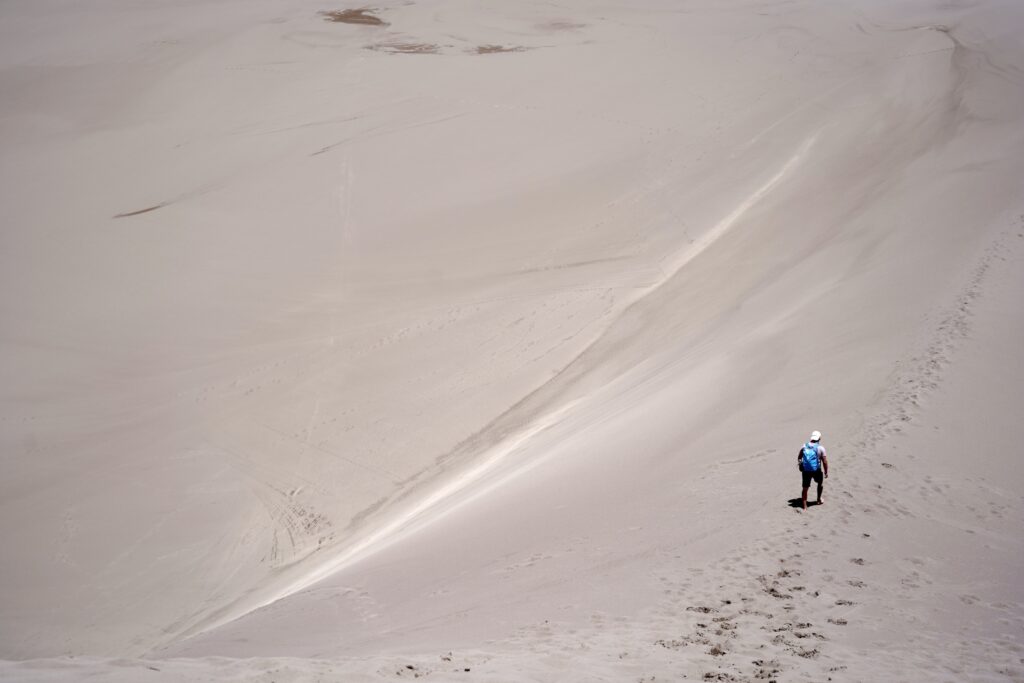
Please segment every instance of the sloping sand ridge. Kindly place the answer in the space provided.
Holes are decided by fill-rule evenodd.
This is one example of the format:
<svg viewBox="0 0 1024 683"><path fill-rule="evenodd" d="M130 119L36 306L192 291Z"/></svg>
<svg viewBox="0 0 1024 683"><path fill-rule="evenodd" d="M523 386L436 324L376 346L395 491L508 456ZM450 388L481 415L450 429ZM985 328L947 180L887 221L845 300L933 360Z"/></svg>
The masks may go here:
<svg viewBox="0 0 1024 683"><path fill-rule="evenodd" d="M107 0L77 9L44 2L0 6L3 416L1 676L11 679L370 680L425 676L440 680L1018 680L1024 677L1023 471L1020 467L1024 266L1024 12L1014 3L621 3L616 5L428 2L339 7L268 0L134 3ZM823 430L832 468L822 506L799 511L795 451L812 428Z"/></svg>

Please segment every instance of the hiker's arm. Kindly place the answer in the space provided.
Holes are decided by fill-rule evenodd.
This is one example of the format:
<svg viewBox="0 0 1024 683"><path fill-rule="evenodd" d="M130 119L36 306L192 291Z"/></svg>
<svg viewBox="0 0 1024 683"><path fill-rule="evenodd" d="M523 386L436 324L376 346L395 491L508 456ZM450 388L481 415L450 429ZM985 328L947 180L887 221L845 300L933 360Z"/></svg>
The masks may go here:
<svg viewBox="0 0 1024 683"><path fill-rule="evenodd" d="M822 448L821 458L823 467L824 477L827 478L828 476L828 463L827 456Z"/></svg>

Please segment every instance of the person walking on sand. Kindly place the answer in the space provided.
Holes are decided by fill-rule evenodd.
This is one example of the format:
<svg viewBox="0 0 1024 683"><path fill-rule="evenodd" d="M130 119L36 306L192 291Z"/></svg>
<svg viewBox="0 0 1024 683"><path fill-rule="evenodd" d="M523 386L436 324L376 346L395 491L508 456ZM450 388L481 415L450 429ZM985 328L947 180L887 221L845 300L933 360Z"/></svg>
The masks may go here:
<svg viewBox="0 0 1024 683"><path fill-rule="evenodd" d="M821 433L815 429L810 436L808 442L803 445L798 453L798 466L802 475L802 509L807 510L807 499L810 483L812 479L817 483L817 505L823 504L822 494L823 490L823 479L828 477L828 463L825 448L820 445Z"/></svg>

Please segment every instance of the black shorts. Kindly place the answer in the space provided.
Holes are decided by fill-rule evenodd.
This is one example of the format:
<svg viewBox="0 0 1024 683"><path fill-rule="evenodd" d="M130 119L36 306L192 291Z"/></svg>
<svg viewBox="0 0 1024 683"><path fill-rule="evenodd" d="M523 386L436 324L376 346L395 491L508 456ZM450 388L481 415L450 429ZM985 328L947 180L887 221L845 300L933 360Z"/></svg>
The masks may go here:
<svg viewBox="0 0 1024 683"><path fill-rule="evenodd" d="M812 472L806 471L802 471L802 484L803 488L808 488L812 479L820 486L823 482L823 471L819 469L820 470Z"/></svg>

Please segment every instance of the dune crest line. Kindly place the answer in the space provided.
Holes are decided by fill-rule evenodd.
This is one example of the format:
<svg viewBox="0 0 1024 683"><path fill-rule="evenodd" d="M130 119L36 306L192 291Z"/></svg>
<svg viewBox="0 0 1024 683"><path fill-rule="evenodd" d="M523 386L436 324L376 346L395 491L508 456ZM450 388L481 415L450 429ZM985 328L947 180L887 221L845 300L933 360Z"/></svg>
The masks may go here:
<svg viewBox="0 0 1024 683"><path fill-rule="evenodd" d="M816 142L818 134L816 133L806 139L795 154L781 167L779 171L713 227L675 255L667 258L662 263L667 262L667 268L663 267L664 278L644 291L637 299L642 298L668 281L686 265L709 247L729 230L750 209L776 188L797 165Z"/></svg>

